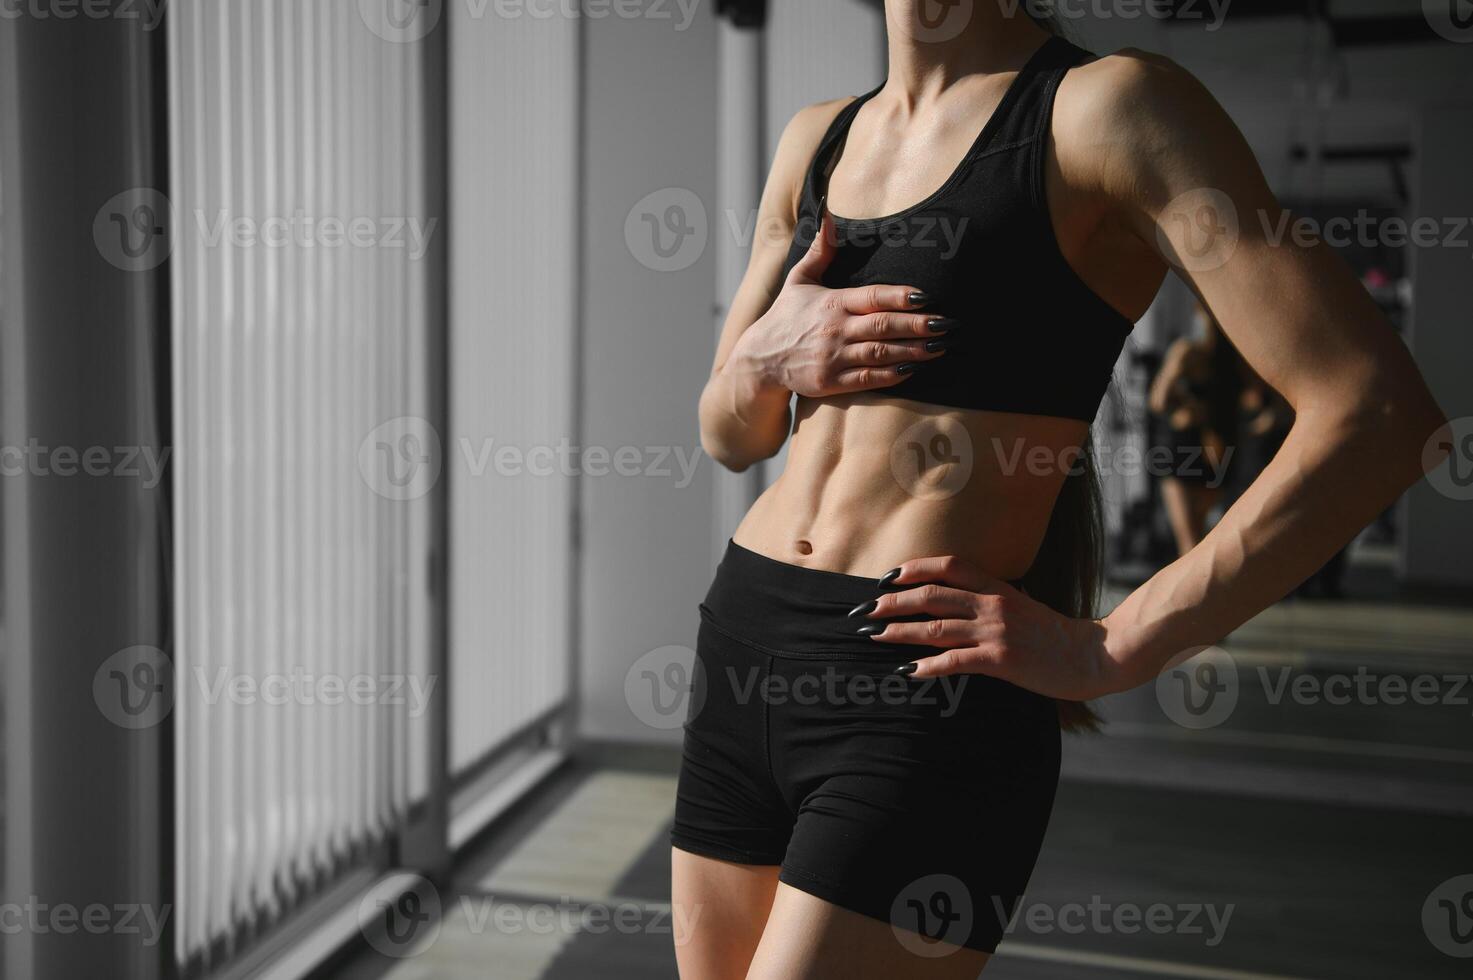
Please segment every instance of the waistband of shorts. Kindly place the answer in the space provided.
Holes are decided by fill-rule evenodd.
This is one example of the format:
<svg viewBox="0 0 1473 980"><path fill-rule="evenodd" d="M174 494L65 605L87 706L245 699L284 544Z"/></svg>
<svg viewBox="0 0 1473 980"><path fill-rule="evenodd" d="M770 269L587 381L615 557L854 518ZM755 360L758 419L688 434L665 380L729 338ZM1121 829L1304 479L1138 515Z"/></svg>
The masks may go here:
<svg viewBox="0 0 1473 980"><path fill-rule="evenodd" d="M751 551L730 540L701 609L704 620L729 637L768 654L793 659L845 659L903 663L936 653L934 647L879 642L855 632L863 625L887 621L848 615L856 606L887 593L909 590L913 585L881 587L877 579L797 566Z"/></svg>

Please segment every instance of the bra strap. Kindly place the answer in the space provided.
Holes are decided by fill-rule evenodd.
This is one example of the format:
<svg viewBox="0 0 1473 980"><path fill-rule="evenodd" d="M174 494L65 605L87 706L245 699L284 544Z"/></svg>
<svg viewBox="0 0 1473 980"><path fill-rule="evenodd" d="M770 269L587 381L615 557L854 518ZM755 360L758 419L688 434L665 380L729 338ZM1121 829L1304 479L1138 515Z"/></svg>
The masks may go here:
<svg viewBox="0 0 1473 980"><path fill-rule="evenodd" d="M811 174L815 182L815 191L820 174L829 166L836 147L846 136L860 108L883 88L885 83L883 81L873 89L851 100L835 117L825 132L812 161Z"/></svg>
<svg viewBox="0 0 1473 980"><path fill-rule="evenodd" d="M1022 145L1040 136L1051 112L1053 97L1059 82L1068 70L1090 57L1089 53L1061 37L1054 36L1050 39L1025 70L1025 75L1017 80L1017 90L1005 117L1000 119L987 145L976 147L979 155L995 150Z"/></svg>

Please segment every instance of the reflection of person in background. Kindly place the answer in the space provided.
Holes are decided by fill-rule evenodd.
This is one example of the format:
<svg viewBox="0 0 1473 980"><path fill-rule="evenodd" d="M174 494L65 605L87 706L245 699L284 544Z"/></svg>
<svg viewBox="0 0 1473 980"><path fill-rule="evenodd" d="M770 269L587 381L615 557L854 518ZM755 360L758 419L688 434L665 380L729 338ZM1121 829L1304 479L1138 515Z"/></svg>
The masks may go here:
<svg viewBox="0 0 1473 980"><path fill-rule="evenodd" d="M1221 500L1224 483L1237 446L1239 417L1247 394L1241 360L1210 314L1199 306L1196 319L1201 329L1197 338L1179 338L1169 347L1150 391L1149 408L1163 420L1168 448L1172 450L1171 472L1163 481L1162 494L1179 553L1185 556L1203 537L1209 515Z"/></svg>

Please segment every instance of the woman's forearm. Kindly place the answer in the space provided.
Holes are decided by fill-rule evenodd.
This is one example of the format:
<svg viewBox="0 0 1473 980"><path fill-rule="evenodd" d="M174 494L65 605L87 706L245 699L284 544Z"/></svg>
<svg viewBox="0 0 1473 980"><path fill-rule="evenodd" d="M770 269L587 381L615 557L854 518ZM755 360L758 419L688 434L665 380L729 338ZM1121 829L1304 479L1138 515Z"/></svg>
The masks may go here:
<svg viewBox="0 0 1473 980"><path fill-rule="evenodd" d="M775 455L786 439L791 422L791 392L771 380L766 372L743 353L740 346L713 374L702 393L699 409L702 446L713 459L729 469L740 472L757 462Z"/></svg>
<svg viewBox="0 0 1473 980"><path fill-rule="evenodd" d="M1422 449L1427 438L1445 421L1434 405L1394 411L1383 405L1376 409L1360 407L1353 411L1305 411L1297 417L1280 451L1198 546L1135 590L1103 620L1105 655L1117 689L1127 689L1153 679L1177 653L1217 642L1312 575L1423 474Z"/></svg>

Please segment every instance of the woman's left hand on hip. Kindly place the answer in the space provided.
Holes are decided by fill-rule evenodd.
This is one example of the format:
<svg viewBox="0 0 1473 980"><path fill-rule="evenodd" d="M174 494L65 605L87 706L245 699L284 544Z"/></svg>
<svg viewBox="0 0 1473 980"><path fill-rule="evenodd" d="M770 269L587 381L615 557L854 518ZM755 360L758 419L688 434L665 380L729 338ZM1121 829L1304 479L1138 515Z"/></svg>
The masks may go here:
<svg viewBox="0 0 1473 980"><path fill-rule="evenodd" d="M874 641L940 648L940 652L920 658L896 671L916 679L958 674L988 674L1048 697L1083 701L1117 690L1114 666L1105 650L1105 629L1099 621L1066 617L1007 583L981 573L972 564L952 555L910 560L881 579L886 585L915 585L908 590L881 595L864 618L868 621ZM921 621L883 623L889 618L923 616L932 617Z"/></svg>

